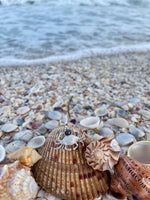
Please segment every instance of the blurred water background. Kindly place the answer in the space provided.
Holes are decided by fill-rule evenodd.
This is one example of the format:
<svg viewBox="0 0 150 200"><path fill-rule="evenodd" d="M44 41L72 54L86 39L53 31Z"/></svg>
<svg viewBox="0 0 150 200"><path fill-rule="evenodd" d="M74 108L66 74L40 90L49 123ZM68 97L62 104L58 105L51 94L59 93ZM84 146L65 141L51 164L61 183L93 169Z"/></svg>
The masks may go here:
<svg viewBox="0 0 150 200"><path fill-rule="evenodd" d="M150 49L150 0L0 0L0 65L5 65L38 63L72 59L95 55L108 54L132 51L146 51Z"/></svg>

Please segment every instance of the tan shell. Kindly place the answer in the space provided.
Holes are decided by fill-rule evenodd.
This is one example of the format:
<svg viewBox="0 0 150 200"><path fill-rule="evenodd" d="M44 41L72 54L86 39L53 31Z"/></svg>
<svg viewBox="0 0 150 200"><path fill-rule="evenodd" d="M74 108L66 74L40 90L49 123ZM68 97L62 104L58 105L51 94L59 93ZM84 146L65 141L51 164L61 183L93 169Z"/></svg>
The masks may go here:
<svg viewBox="0 0 150 200"><path fill-rule="evenodd" d="M141 164L137 161L133 159L126 156L124 156L120 158L119 161L115 167L114 172L111 183L111 190L122 194L128 196L134 195L138 197L141 200L149 200L150 198L150 172L145 166Z"/></svg>
<svg viewBox="0 0 150 200"><path fill-rule="evenodd" d="M30 167L33 166L36 162L42 158L40 154L30 146L26 146L16 151L9 154L7 154L7 158L8 158L12 160L19 160L20 162L21 163L25 165Z"/></svg>
<svg viewBox="0 0 150 200"><path fill-rule="evenodd" d="M63 199L74 200L91 200L98 197L106 192L109 186L109 181L108 176L106 172L101 172L95 171L90 167L86 163L84 156L84 152L86 147L88 143L87 140L84 140L84 147L81 142L78 142L78 148L75 150L73 150L73 145L66 148L71 148L71 151L68 151L61 148L56 150L57 145L55 143L60 133L64 131L64 125L53 130L49 135L43 147L38 151L42 155L42 159L37 162L33 167L33 174L38 184L48 192L58 197ZM72 135L76 135L77 137L79 131L81 137L83 136L83 132L80 129L73 125L69 125L69 129L72 131Z"/></svg>
<svg viewBox="0 0 150 200"><path fill-rule="evenodd" d="M119 158L120 152L120 148L117 141L112 137L106 137L101 139L90 143L87 147L85 153L85 157L87 161L88 165L90 165L93 169L103 171L107 170L111 170L113 167L117 162Z"/></svg>
<svg viewBox="0 0 150 200"><path fill-rule="evenodd" d="M35 198L36 195L38 190L38 187L33 177L32 177L30 172L30 168L26 167L19 163L19 161L16 161L16 162L6 165L1 165L0 168L0 200L28 200L32 198Z"/></svg>

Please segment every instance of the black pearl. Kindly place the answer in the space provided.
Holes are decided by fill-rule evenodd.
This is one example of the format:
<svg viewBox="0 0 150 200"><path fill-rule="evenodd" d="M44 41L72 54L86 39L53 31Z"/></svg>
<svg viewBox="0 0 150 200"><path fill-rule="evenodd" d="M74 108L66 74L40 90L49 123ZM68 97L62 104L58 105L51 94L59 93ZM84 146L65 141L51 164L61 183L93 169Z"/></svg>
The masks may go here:
<svg viewBox="0 0 150 200"><path fill-rule="evenodd" d="M71 130L67 129L65 132L66 137L67 136L71 135Z"/></svg>

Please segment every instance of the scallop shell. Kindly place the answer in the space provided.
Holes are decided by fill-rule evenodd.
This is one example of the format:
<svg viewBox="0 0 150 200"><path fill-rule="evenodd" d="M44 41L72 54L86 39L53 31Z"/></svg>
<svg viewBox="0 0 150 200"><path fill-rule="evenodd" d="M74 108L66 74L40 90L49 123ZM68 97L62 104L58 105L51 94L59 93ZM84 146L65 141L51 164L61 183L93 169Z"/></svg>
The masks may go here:
<svg viewBox="0 0 150 200"><path fill-rule="evenodd" d="M111 181L111 190L116 191L114 192L120 193L126 196L130 196L133 195L137 196L140 200L146 200L150 199L150 172L145 166L141 164L137 161L133 159L126 156L124 156L120 158L119 161L115 167L114 172L114 174Z"/></svg>
<svg viewBox="0 0 150 200"><path fill-rule="evenodd" d="M39 148L44 145L45 141L45 137L43 136L37 136L33 138L28 142L28 144L26 145L31 146L36 149L37 148Z"/></svg>
<svg viewBox="0 0 150 200"><path fill-rule="evenodd" d="M84 145L80 142L78 142L78 148L75 150L73 150L73 145L67 147L71 148L71 152L63 149L64 148L56 149L57 145L55 143L60 133L64 132L65 128L64 126L60 126L52 131L49 135L43 147L39 151L42 157L42 159L37 162L33 167L33 174L37 182L43 189L59 198L71 200L91 200L97 197L106 192L109 186L109 181L108 174L105 172L94 171L90 166L88 166L84 158L85 148L90 141L84 140ZM69 128L72 134L73 135L77 136L79 132L80 136L78 137L82 137L84 133L78 128L74 125L69 124Z"/></svg>
<svg viewBox="0 0 150 200"><path fill-rule="evenodd" d="M0 146L0 162L4 160L5 159L5 155L6 155L4 147L1 145Z"/></svg>
<svg viewBox="0 0 150 200"><path fill-rule="evenodd" d="M17 161L12 164L5 165L1 165L0 168L0 200L28 200L32 198L35 198L36 195L38 190L38 187L34 179L31 175L30 170L30 168L24 166L19 163L19 161Z"/></svg>
<svg viewBox="0 0 150 200"><path fill-rule="evenodd" d="M87 147L85 153L85 157L89 166L91 166L93 169L103 171L107 170L111 170L113 167L117 162L119 158L120 152L120 148L117 141L112 137L106 137L101 139L90 143Z"/></svg>
<svg viewBox="0 0 150 200"><path fill-rule="evenodd" d="M91 116L92 117L88 117L80 121L80 124L84 127L93 129L98 127L100 123L100 121L99 117L95 117Z"/></svg>
<svg viewBox="0 0 150 200"><path fill-rule="evenodd" d="M34 165L36 162L42 158L41 155L38 154L36 150L34 150L31 146L28 146L24 147L12 153L8 154L7 155L8 158L12 160L19 160L20 162L21 163L25 165L30 167Z"/></svg>

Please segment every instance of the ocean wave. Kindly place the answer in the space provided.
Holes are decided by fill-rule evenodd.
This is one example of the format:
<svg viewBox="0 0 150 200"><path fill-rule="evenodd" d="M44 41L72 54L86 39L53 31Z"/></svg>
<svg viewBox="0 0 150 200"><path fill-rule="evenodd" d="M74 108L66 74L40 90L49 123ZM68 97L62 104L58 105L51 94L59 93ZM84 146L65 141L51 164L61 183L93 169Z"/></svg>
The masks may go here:
<svg viewBox="0 0 150 200"><path fill-rule="evenodd" d="M94 48L81 51L77 51L73 53L69 53L65 55L53 56L37 59L21 59L13 58L8 56L0 59L0 67L12 66L18 66L37 65L46 64L50 63L50 64L58 62L76 61L76 60L89 57L104 56L118 55L124 53L141 53L150 52L150 43L146 43L148 44L133 45L125 46L121 46L109 48Z"/></svg>
<svg viewBox="0 0 150 200"><path fill-rule="evenodd" d="M107 6L114 5L129 6L131 4L143 6L142 5L148 6L150 0L123 0L125 1L119 0L87 0L55 0L0 0L0 4L3 5L7 6L14 5L25 4L27 3L32 4L41 3L46 1L46 2L58 5L70 4L81 5L98 5Z"/></svg>

